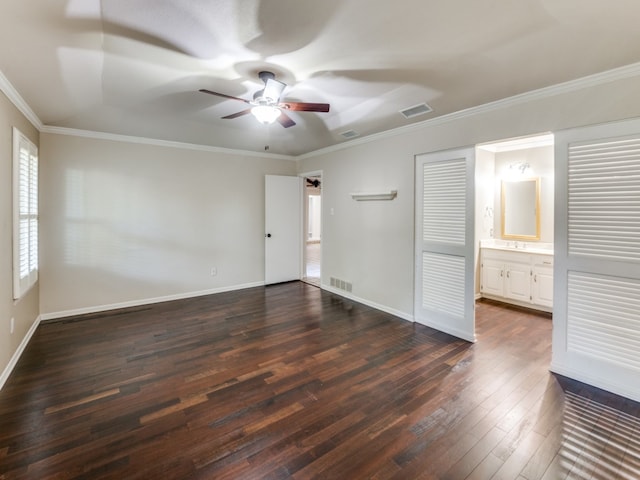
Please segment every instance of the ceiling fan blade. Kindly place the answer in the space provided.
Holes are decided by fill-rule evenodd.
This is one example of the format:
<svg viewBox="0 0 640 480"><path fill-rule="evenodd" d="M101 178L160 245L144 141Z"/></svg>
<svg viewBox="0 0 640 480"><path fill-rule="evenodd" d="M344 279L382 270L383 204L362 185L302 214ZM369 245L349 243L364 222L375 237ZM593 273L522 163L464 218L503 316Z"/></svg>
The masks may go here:
<svg viewBox="0 0 640 480"><path fill-rule="evenodd" d="M329 112L330 105L325 103L316 103L294 102L282 102L278 104L278 107L288 110L295 111L323 112Z"/></svg>
<svg viewBox="0 0 640 480"><path fill-rule="evenodd" d="M251 109L245 109L247 110L240 111L233 114L228 115L220 118L224 119L234 119L239 117L250 113L251 111Z"/></svg>
<svg viewBox="0 0 640 480"><path fill-rule="evenodd" d="M282 111L280 116L278 116L277 120L284 128L288 128L293 126L297 124L283 111Z"/></svg>
<svg viewBox="0 0 640 480"><path fill-rule="evenodd" d="M244 99L232 96L231 96L217 92L212 91L205 89L199 89L200 92L209 94L225 98L230 99L241 101L245 103L250 103L249 101Z"/></svg>
<svg viewBox="0 0 640 480"><path fill-rule="evenodd" d="M271 99L274 103L278 102L281 95L286 86L287 85L277 80L269 78L265 83L265 87L262 93L263 97Z"/></svg>

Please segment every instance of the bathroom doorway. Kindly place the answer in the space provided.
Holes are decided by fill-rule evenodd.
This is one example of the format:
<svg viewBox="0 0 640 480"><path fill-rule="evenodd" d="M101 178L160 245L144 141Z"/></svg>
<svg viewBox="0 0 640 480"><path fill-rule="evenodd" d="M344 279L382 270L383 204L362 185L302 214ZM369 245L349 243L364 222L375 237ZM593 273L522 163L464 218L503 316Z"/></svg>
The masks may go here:
<svg viewBox="0 0 640 480"><path fill-rule="evenodd" d="M540 312L549 318L553 310L554 218L554 193L555 183L554 136L550 133L511 139L476 146L476 196L475 235L476 299L485 298L509 306L522 307Z"/></svg>

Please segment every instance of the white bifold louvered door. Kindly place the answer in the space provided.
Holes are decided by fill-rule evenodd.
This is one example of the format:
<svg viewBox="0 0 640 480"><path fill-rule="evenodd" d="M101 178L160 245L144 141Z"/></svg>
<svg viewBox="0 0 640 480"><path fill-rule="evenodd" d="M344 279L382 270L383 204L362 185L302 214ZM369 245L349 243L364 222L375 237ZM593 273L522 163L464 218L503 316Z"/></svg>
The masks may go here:
<svg viewBox="0 0 640 480"><path fill-rule="evenodd" d="M559 132L556 136L556 182L554 302L554 324L552 370L573 378L640 401L640 120L634 120Z"/></svg>
<svg viewBox="0 0 640 480"><path fill-rule="evenodd" d="M474 182L475 154L473 149L458 149L416 156L416 256L414 317L417 322L470 341L475 341L474 278Z"/></svg>

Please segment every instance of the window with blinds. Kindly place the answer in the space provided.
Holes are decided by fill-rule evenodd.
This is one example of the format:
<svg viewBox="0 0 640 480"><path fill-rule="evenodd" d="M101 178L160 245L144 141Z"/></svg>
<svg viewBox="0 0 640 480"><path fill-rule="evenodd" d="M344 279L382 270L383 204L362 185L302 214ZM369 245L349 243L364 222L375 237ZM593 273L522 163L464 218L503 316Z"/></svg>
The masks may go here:
<svg viewBox="0 0 640 480"><path fill-rule="evenodd" d="M38 279L38 154L37 147L25 136L14 127L13 132L13 170L14 226L13 230L14 240L14 299L20 299Z"/></svg>

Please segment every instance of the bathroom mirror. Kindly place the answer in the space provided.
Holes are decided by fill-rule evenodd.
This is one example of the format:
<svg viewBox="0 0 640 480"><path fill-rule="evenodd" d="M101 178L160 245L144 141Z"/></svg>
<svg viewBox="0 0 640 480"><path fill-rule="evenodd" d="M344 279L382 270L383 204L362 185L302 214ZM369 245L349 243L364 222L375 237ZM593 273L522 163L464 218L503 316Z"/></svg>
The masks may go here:
<svg viewBox="0 0 640 480"><path fill-rule="evenodd" d="M530 240L540 240L540 178L527 178L515 180L503 180L501 198L501 231L503 239Z"/></svg>

